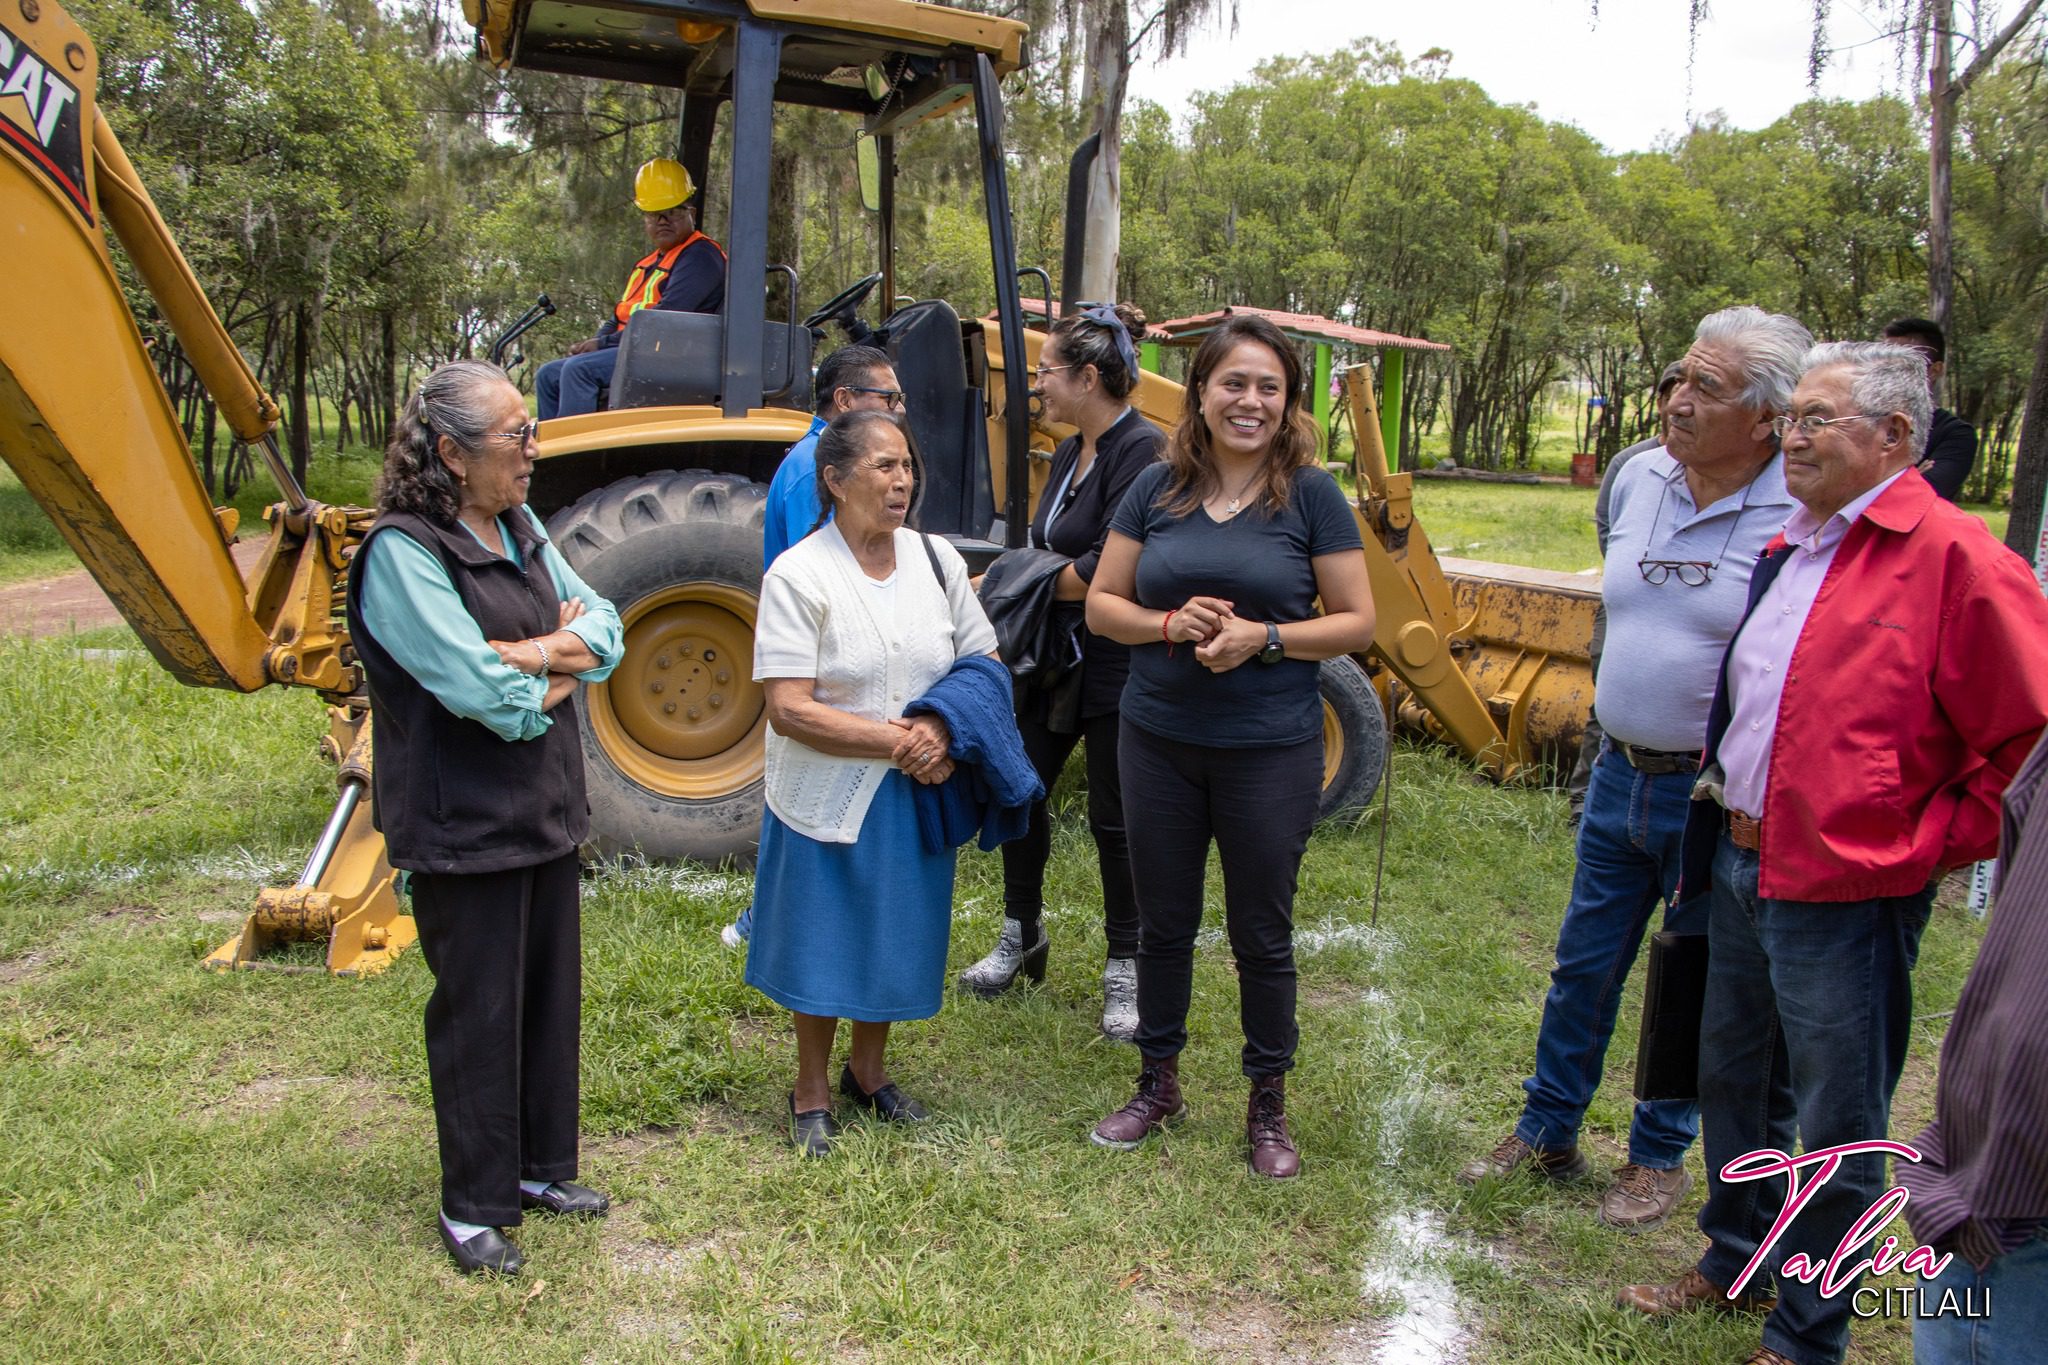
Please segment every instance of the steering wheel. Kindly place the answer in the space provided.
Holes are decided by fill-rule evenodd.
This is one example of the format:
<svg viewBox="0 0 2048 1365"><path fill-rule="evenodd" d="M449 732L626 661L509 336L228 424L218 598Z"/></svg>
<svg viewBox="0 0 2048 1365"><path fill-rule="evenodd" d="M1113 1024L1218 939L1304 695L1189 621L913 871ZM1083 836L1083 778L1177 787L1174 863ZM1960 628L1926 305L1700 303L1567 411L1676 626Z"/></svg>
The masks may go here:
<svg viewBox="0 0 2048 1365"><path fill-rule="evenodd" d="M856 311L883 278L882 273L875 273L862 278L840 292L803 320L801 325L807 329L818 330L827 322L838 321L843 325L855 315Z"/></svg>

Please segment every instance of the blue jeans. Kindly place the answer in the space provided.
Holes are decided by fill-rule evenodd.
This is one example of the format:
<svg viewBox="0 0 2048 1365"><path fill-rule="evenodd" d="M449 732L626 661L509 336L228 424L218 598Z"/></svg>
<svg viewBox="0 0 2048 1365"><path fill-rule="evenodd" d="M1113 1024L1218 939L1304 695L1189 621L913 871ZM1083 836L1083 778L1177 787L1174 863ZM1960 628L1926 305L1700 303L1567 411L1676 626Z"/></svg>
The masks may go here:
<svg viewBox="0 0 2048 1365"><path fill-rule="evenodd" d="M1680 867L1680 846L1694 773L1642 775L1610 746L1594 762L1577 841L1577 864L1537 1043L1535 1074L1523 1083L1528 1097L1515 1134L1533 1147L1558 1148L1575 1144L1586 1109L1598 1087L1623 990L1657 903L1666 902L1665 927L1680 932L1703 932L1704 899L1691 897L1683 907L1670 906ZM1636 1104L1629 1139L1629 1160L1649 1168L1678 1167L1697 1132L1697 1107L1683 1100Z"/></svg>
<svg viewBox="0 0 2048 1365"><path fill-rule="evenodd" d="M1914 1359L1917 1365L2021 1365L2041 1359L2048 1336L2048 1229L1996 1261L1982 1273L1958 1255L1939 1278L1919 1286L1920 1314L1937 1313L1946 1293L1953 1293L1952 1306L1969 1305L1973 1311L1984 1310L1983 1317L1965 1318L1958 1313L1914 1317Z"/></svg>
<svg viewBox="0 0 2048 1365"><path fill-rule="evenodd" d="M564 357L542 365L536 375L539 420L591 413L598 410L599 397L608 388L618 357L616 347L607 347L579 355Z"/></svg>
<svg viewBox="0 0 2048 1365"><path fill-rule="evenodd" d="M1785 1204L1784 1178L1732 1183L1718 1178L1724 1165L1753 1150L1772 1148L1791 1153L1796 1135L1808 1150L1887 1137L1890 1102L1907 1054L1912 1008L1911 973L1931 909L1933 886L1911 895L1841 903L1794 902L1758 896L1758 854L1738 849L1723 835L1714 860L1709 926L1710 959L1702 1024L1699 1082L1709 1194L1697 1221L1711 1242L1698 1267L1714 1285L1733 1287ZM1763 1344L1801 1365L1834 1365L1842 1360L1849 1334L1853 1285L1823 1299L1819 1285L1775 1273L1794 1252L1823 1265L1851 1226L1887 1188L1882 1154L1850 1156L1789 1225L1744 1290L1777 1290L1779 1302L1764 1324Z"/></svg>

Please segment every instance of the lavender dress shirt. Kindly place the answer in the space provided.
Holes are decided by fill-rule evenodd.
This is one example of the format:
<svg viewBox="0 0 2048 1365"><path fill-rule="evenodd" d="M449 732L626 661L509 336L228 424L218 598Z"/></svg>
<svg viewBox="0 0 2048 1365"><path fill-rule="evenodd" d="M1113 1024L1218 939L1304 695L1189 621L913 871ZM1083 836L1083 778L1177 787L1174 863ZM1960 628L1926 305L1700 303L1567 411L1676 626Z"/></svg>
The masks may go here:
<svg viewBox="0 0 2048 1365"><path fill-rule="evenodd" d="M1736 635L1726 669L1732 719L1718 749L1718 760L1726 778L1724 801L1728 809L1760 818L1786 670L1839 545L1866 509L1903 473L1902 469L1822 521L1802 505L1793 512L1781 534L1794 550Z"/></svg>

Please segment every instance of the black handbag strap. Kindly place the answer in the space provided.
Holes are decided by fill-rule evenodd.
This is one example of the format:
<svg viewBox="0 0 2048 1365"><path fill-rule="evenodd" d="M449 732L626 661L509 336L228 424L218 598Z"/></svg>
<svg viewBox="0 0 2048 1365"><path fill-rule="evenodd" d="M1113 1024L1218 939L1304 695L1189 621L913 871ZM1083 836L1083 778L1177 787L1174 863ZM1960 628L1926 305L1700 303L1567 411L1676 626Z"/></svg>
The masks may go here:
<svg viewBox="0 0 2048 1365"><path fill-rule="evenodd" d="M932 543L932 537L927 533L920 532L920 539L935 576L940 584L943 594L948 588L948 582L944 569Z"/></svg>

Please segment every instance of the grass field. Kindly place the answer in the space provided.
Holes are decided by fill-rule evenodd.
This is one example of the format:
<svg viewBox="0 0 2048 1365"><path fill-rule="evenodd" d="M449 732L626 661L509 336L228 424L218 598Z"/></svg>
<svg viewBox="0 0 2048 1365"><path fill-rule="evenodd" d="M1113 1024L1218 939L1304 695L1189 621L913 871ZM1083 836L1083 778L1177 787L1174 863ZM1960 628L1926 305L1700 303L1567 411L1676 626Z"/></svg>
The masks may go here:
<svg viewBox="0 0 2048 1365"><path fill-rule="evenodd" d="M585 883L584 1175L620 1202L601 1226L526 1225L529 1276L513 1284L460 1279L434 1241L437 1168L418 1016L431 980L416 952L378 978L204 973L196 961L233 930L257 887L292 872L323 818L333 775L312 756L321 721L312 699L275 692L241 698L177 687L143 655L82 656L75 646L132 647L123 630L0 648L0 1120L0 1361L820 1361L1689 1362L1740 1359L1756 1342L1752 1321L1636 1321L1607 1306L1615 1283L1676 1273L1697 1251L1697 1192L1664 1230L1625 1238L1593 1220L1598 1186L1459 1188L1454 1169L1507 1130L1517 1110L1573 859L1559 795L1483 785L1444 750L1401 747L1395 764L1383 896L1373 923L1377 817L1316 835L1298 900L1303 1048L1290 1088L1306 1175L1280 1187L1244 1175L1235 993L1213 877L1185 1070L1194 1117L1171 1138L1130 1156L1092 1148L1085 1129L1128 1094L1134 1054L1095 1035L1101 904L1078 791L1062 788L1051 889L1052 972L1045 987L992 1005L950 996L939 1018L899 1029L895 1071L940 1117L912 1134L858 1129L831 1161L801 1165L783 1144L780 1115L794 1057L785 1015L749 990L713 934L749 897L742 874L613 867ZM1980 929L1968 912L1944 903L1922 949L1914 1049L1894 1133L1915 1133L1931 1108L1931 1062ZM999 862L973 853L961 860L952 968L978 957L998 929ZM1621 1159L1637 1003L1631 995L1587 1135L1601 1168ZM1908 1361L1903 1324L1859 1324L1856 1361Z"/></svg>
<svg viewBox="0 0 2048 1365"><path fill-rule="evenodd" d="M234 930L258 887L291 877L327 810L333 774L313 757L322 722L312 699L275 692L243 698L178 688L119 630L0 645L0 1256L0 1361L821 1361L1684 1362L1739 1359L1756 1343L1754 1322L1643 1323L1608 1306L1616 1283L1672 1275L1696 1254L1698 1189L1670 1226L1630 1238L1593 1220L1599 1186L1459 1188L1455 1168L1508 1130L1517 1112L1573 860L1560 796L1484 785L1444 750L1398 750L1379 918L1373 912L1379 818L1317 833L1298 899L1303 1049L1290 1089L1308 1173L1289 1187L1256 1186L1243 1174L1235 993L1213 877L1185 1070L1195 1118L1153 1150L1117 1157L1086 1143L1087 1126L1127 1095L1135 1057L1094 1034L1101 906L1075 766L1060 794L1051 893L1056 951L1047 987L992 1005L951 997L939 1018L897 1031L897 1075L941 1117L915 1134L858 1129L830 1163L799 1165L782 1142L782 1102L794 1062L786 1016L748 988L714 934L749 898L744 874L627 866L595 870L585 885L584 1174L619 1201L602 1226L526 1225L529 1277L511 1285L462 1280L434 1240L437 1170L418 1015L431 981L417 954L367 982L267 973L212 977L195 963ZM1415 506L1439 553L1577 572L1597 567L1589 489L1418 480ZM1949 895L1928 934L1918 974L1920 1019L1893 1134L1914 1134L1932 1110L1932 1060L1981 928ZM72 569L77 562L11 474L0 468L0 584ZM972 853L961 859L952 969L978 957L999 927L1000 863ZM1638 998L1631 993L1587 1133L1600 1169L1621 1160ZM373 456L316 457L310 490L336 502L366 499ZM1911 1343L1902 1323L1860 1323L1852 1361L1907 1362ZM260 474L237 500L249 527L272 492Z"/></svg>

